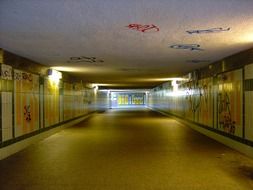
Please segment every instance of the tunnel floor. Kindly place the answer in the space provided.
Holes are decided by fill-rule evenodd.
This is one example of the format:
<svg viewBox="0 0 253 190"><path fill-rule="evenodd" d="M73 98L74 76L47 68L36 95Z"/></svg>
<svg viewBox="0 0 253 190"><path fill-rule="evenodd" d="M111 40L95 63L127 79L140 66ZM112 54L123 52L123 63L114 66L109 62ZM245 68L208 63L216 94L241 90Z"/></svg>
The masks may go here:
<svg viewBox="0 0 253 190"><path fill-rule="evenodd" d="M120 109L97 114L75 126L68 128L5 159L0 162L0 190L58 190L71 189L94 190L207 190L253 190L253 160L181 124L173 119L147 109L132 110Z"/></svg>

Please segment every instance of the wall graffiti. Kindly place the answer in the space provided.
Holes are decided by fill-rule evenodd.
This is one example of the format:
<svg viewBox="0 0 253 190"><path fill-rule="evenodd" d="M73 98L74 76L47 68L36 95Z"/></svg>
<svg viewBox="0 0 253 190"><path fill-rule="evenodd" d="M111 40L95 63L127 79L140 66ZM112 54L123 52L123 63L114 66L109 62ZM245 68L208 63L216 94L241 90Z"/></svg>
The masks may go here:
<svg viewBox="0 0 253 190"><path fill-rule="evenodd" d="M128 24L130 25L126 26L127 27L130 29L145 33L156 32L160 31L159 27L155 26L157 25L152 24L148 25L136 24Z"/></svg>
<svg viewBox="0 0 253 190"><path fill-rule="evenodd" d="M186 92L186 101L187 99L189 104L190 110L190 111L194 113L194 114L198 111L201 106L202 98L204 101L206 106L208 102L208 88L207 84L199 85L199 84L198 80L193 80L189 82L188 81Z"/></svg>
<svg viewBox="0 0 253 190"><path fill-rule="evenodd" d="M209 63L211 61L209 60L199 60L196 59L192 60L188 60L185 62L194 63Z"/></svg>
<svg viewBox="0 0 253 190"><path fill-rule="evenodd" d="M192 88L190 84L186 91L186 101L187 99L190 107L190 109L194 114L197 111L200 106L201 100L201 93L199 88Z"/></svg>
<svg viewBox="0 0 253 190"><path fill-rule="evenodd" d="M14 76L13 74L14 82L14 92L13 96L14 100L14 106L15 114L14 119L15 137L21 136L31 132L39 129L40 122L39 111L39 104L40 100L39 95L39 75L34 74L27 72L15 69L14 70ZM46 88L44 92L48 93L48 90L47 92Z"/></svg>
<svg viewBox="0 0 253 190"><path fill-rule="evenodd" d="M25 120L29 122L30 120L31 122L31 106L29 105L25 105L24 108L24 112Z"/></svg>
<svg viewBox="0 0 253 190"><path fill-rule="evenodd" d="M10 73L8 70L4 70L6 71L2 71L1 75L3 79L10 78L12 77L11 71Z"/></svg>
<svg viewBox="0 0 253 190"><path fill-rule="evenodd" d="M1 64L1 78L7 80L12 80L12 67L8 65Z"/></svg>
<svg viewBox="0 0 253 190"><path fill-rule="evenodd" d="M235 132L235 124L236 122L232 120L230 105L230 101L229 96L227 92L223 92L225 93L219 93L218 96L218 105L219 123L220 127L222 127L224 131L230 133L230 134L234 134Z"/></svg>
<svg viewBox="0 0 253 190"><path fill-rule="evenodd" d="M150 106L158 109L189 120L204 126L209 127L218 132L224 134L224 133L241 138L246 134L243 128L245 121L243 117L245 112L243 105L243 99L247 97L249 102L253 100L248 91L245 94L245 81L243 77L243 69L237 69L232 71L220 73L211 77L206 77L203 75L201 70L196 70L182 77L188 80L181 80L178 85L178 91L176 91L172 97L169 93L173 91L171 81L158 86L151 91L148 97ZM253 110L250 105L245 105L249 112ZM250 113L248 117L251 117ZM244 95L249 95L248 97ZM250 78L252 75L249 75Z"/></svg>
<svg viewBox="0 0 253 190"><path fill-rule="evenodd" d="M202 51L205 49L201 49L199 44L173 44L175 45L171 45L170 48L175 49L181 49L193 51Z"/></svg>
<svg viewBox="0 0 253 190"><path fill-rule="evenodd" d="M191 85L186 91L186 101L187 99L190 107L190 111L194 113L197 111L200 106L201 98L201 94L199 90L200 89L192 89Z"/></svg>
<svg viewBox="0 0 253 190"><path fill-rule="evenodd" d="M33 77L31 73L21 72L23 73L19 72L15 72L14 75L14 80L19 80L17 81L23 80L27 80L31 82L32 82Z"/></svg>
<svg viewBox="0 0 253 190"><path fill-rule="evenodd" d="M85 62L90 63L101 63L105 61L100 59L99 59L95 57L80 56L78 57L70 57L70 59L66 62L71 63Z"/></svg>
<svg viewBox="0 0 253 190"><path fill-rule="evenodd" d="M230 30L230 28L225 28L225 29L221 27L217 28L213 28L201 30L187 30L186 32L189 34L199 34L214 33L225 32Z"/></svg>

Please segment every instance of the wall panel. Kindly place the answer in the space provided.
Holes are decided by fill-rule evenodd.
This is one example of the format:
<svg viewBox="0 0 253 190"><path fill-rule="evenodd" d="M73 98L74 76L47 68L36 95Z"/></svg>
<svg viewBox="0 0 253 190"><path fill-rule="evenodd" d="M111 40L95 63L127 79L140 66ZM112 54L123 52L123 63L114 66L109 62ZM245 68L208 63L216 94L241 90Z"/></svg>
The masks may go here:
<svg viewBox="0 0 253 190"><path fill-rule="evenodd" d="M11 139L13 136L13 122L12 115L13 117L12 108L13 103L12 100L12 92L1 92L1 103L2 117L1 122L2 120L2 141L5 141Z"/></svg>
<svg viewBox="0 0 253 190"><path fill-rule="evenodd" d="M251 141L253 140L253 64L250 65L246 65L244 71L242 68L226 72L220 73L212 77L198 79L198 74L195 72L188 76L187 80L177 81L179 87L177 88L168 82L153 89L148 96L148 105L153 108L158 109L162 111L167 112L194 122L206 127L214 128L216 130L221 131L222 134L227 135L231 137L235 136L241 139L245 138ZM243 78L244 74L245 70L245 79Z"/></svg>
<svg viewBox="0 0 253 190"><path fill-rule="evenodd" d="M245 86L247 86L247 88L245 90L245 138L249 140L253 141L253 64L252 64L245 66Z"/></svg>
<svg viewBox="0 0 253 190"><path fill-rule="evenodd" d="M217 83L218 87L217 102L217 124L218 129L230 134L242 137L243 131L242 112L243 114L242 102L243 98L242 93L242 86L243 82L242 73L242 69L241 69L229 72L220 74L217 79L218 79Z"/></svg>
<svg viewBox="0 0 253 190"><path fill-rule="evenodd" d="M45 77L44 80L44 111L45 127L48 127L56 124L59 123L60 118L59 105L60 107L59 96L59 81L53 81L51 80L47 77Z"/></svg>
<svg viewBox="0 0 253 190"><path fill-rule="evenodd" d="M11 139L13 136L13 106L12 96L13 98L13 86L12 71L12 67L4 64L1 64L1 68L0 66L1 72L1 77L0 82L1 92L0 96L1 100L1 131L2 137L1 135L2 141L5 141Z"/></svg>
<svg viewBox="0 0 253 190"><path fill-rule="evenodd" d="M14 119L15 133L15 137L17 137L34 131L39 129L39 76L24 71L18 70L14 70L14 107L15 115Z"/></svg>
<svg viewBox="0 0 253 190"><path fill-rule="evenodd" d="M70 120L89 113L98 109L107 109L109 105L107 97L104 93L98 93L98 88L87 88L92 86L86 83L85 85L76 78L65 73L63 73L61 81L56 79L61 75L53 76L53 74L58 72L48 72L49 68L27 59L11 53L4 50L0 49L0 68L1 72L0 85L0 146L7 146L23 139L44 131L44 127L56 126L60 125L64 121L68 122Z"/></svg>

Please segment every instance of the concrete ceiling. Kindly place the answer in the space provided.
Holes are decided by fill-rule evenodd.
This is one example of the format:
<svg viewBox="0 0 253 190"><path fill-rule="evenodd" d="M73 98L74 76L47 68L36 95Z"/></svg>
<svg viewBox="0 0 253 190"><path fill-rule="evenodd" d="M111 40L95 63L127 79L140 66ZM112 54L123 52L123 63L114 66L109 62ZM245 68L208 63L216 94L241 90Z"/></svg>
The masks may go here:
<svg viewBox="0 0 253 190"><path fill-rule="evenodd" d="M252 47L253 43L253 0L247 0L117 0L0 0L0 47L17 54L49 66L55 67L59 70L71 72L89 82L119 85L123 83L127 86L155 86L170 77L175 77L223 58L227 56Z"/></svg>

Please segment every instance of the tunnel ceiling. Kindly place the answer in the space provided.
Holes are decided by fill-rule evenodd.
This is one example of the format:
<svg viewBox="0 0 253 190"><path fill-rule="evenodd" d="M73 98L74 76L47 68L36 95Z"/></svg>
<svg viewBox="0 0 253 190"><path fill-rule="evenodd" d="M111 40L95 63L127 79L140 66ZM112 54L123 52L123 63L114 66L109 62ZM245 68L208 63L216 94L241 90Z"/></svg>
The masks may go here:
<svg viewBox="0 0 253 190"><path fill-rule="evenodd" d="M0 47L12 52L48 66L52 66L58 70L70 72L81 77L88 82L129 86L150 87L158 84L170 77L176 77L198 68L209 64L230 55L252 47L253 37L253 0L247 0L129 0L20 0L0 0Z"/></svg>

